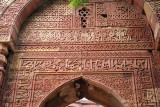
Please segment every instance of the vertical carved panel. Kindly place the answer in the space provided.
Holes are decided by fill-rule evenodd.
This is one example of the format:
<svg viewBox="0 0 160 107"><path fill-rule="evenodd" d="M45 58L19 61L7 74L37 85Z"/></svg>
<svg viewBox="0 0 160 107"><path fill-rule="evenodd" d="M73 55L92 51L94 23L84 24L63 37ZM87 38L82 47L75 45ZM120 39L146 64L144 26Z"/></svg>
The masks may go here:
<svg viewBox="0 0 160 107"><path fill-rule="evenodd" d="M154 82L156 95L157 101L158 106L160 106L160 96L159 98L160 94L160 81L159 83L160 79L159 76L160 78L160 59L159 54L160 56L159 51L153 51L153 68L154 72L153 70L154 80L153 78Z"/></svg>
<svg viewBox="0 0 160 107"><path fill-rule="evenodd" d="M11 107L14 102L15 95L16 89L16 83L18 75L17 77L17 71L10 71L9 73L8 71L8 76L7 83L4 90L3 104L7 106L8 104L9 106L10 107Z"/></svg>
<svg viewBox="0 0 160 107"><path fill-rule="evenodd" d="M155 91L153 87L151 72L149 71L138 71L137 74L138 72L137 77L138 75L137 80L137 93L138 97L137 95L138 101L140 106L150 106L148 105L152 106L150 105L155 106L156 104L155 95L154 91Z"/></svg>

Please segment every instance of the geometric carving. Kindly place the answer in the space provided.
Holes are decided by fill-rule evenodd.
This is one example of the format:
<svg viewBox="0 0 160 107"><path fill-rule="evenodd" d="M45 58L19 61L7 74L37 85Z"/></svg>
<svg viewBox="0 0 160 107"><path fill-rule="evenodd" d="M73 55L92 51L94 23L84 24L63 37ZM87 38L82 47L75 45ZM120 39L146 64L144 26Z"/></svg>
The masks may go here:
<svg viewBox="0 0 160 107"><path fill-rule="evenodd" d="M45 51L51 52L55 52L59 51L63 52L70 51L84 51L89 50L87 51L91 50L90 51L96 50L94 51L102 50L100 51L109 50L107 51L112 50L139 50L137 49L141 50L145 50L147 49L151 50L155 48L154 43L148 43L132 44L117 44L119 43L113 44L100 44L84 45L67 45L63 44L59 45L61 44L49 45L49 46L44 43L43 43L39 45L19 45L16 47L16 51L21 52L27 52L32 51L30 52L36 51L47 52Z"/></svg>
<svg viewBox="0 0 160 107"><path fill-rule="evenodd" d="M0 6L7 6L11 4L14 0L3 0L0 2Z"/></svg>
<svg viewBox="0 0 160 107"><path fill-rule="evenodd" d="M31 29L26 30L22 31L20 34L19 43L25 44L29 43L31 44L39 42L46 42L55 43L61 42L64 44L71 44L72 42L77 44L78 43L92 43L90 44L97 43L102 43L107 42L105 43L116 42L139 42L137 41L146 42L153 42L152 35L151 37L151 33L148 29L136 28L117 28L109 29L105 28L107 29L99 29L93 30L95 29L83 30L44 30L46 31L40 30L29 30ZM46 25L38 25L43 27ZM35 28L33 25L34 28L30 28L32 29L36 29ZM30 36L28 35L32 35L32 37ZM33 38L34 36L34 40ZM39 40L41 41L38 41Z"/></svg>
<svg viewBox="0 0 160 107"><path fill-rule="evenodd" d="M155 94L154 92L152 79L151 72L149 71L138 71L137 74L138 72L137 76L138 74L137 81L137 90L138 96L137 96L139 103L139 105L147 106L148 104L148 102L150 102L149 105L155 105L156 103L155 98Z"/></svg>
<svg viewBox="0 0 160 107"><path fill-rule="evenodd" d="M1 15L9 5L13 2L15 1L13 0L1 0L0 3L0 8L1 6L0 13Z"/></svg>
<svg viewBox="0 0 160 107"><path fill-rule="evenodd" d="M160 88L156 88L155 91L156 89L157 101L158 102L160 102Z"/></svg>
<svg viewBox="0 0 160 107"><path fill-rule="evenodd" d="M129 52L119 53L115 51L116 52L112 52L100 51L102 52L96 51L91 51L89 52L55 52L46 54L40 53L41 54L36 53L28 54L22 54L25 56L22 56L21 60L19 59L21 65L16 64L19 66L19 70L24 71L50 71L52 70L57 72L58 71L108 71L106 72L111 71L139 71L150 70L150 67L147 65L150 65L150 61L149 58L143 58L143 56L139 57L141 58L125 58L121 56L125 55L131 57L134 55L137 57L142 54L139 52L138 51L136 55L134 52ZM32 57L35 59L27 59L30 58ZM146 53L144 51L144 53L143 55ZM146 54L147 56L150 54ZM95 60L95 56L97 57ZM44 56L47 55L48 57Z"/></svg>
<svg viewBox="0 0 160 107"><path fill-rule="evenodd" d="M9 60L10 66L10 70L16 70L14 71L19 70L19 65L20 61L19 63L20 60L19 60L21 56L21 55L15 53L15 54L10 55Z"/></svg>
<svg viewBox="0 0 160 107"><path fill-rule="evenodd" d="M145 17L132 6L124 2L109 2L102 0L92 0L86 8L73 9L61 1L56 1L53 5L53 3L42 6L42 8L38 9L25 23L20 31L16 46L16 52L9 57L9 69L7 82L4 94L3 104L11 106L22 107L38 107L41 102L52 92L60 86L71 80L81 77L89 79L108 87L112 88L124 99L132 106L156 106L156 101L155 92L152 79L152 54L145 50L150 50L154 49L154 41L151 30ZM14 19L8 18L6 17L9 23ZM12 13L16 12L16 8L10 12ZM7 32L6 27L2 31ZM159 93L158 88L156 92ZM5 39L7 36L3 36ZM137 51L142 50L144 51Z"/></svg>
<svg viewBox="0 0 160 107"><path fill-rule="evenodd" d="M86 28L87 23L86 20L87 22L87 17L90 13L88 12L91 10L84 8L81 9L83 10L79 10L79 14L81 17L81 24L82 28Z"/></svg>
<svg viewBox="0 0 160 107"><path fill-rule="evenodd" d="M102 84L115 89L118 94L125 99L128 103L132 105L137 104L134 102L138 102L138 105L145 105L143 106L151 105L155 105L155 95L153 87L151 71L153 69L150 67L151 63L151 54L146 51L105 51L89 51L87 52L47 52L41 53L43 52L38 52L20 53L21 57L18 58L19 62L18 62L17 66L19 66L18 71L9 71L8 84L10 88L7 88L5 93L6 97L4 100L10 105L13 101L16 106L26 106L30 105L33 107L38 107L42 100L50 93L55 89L61 85L75 78L82 77L99 82ZM14 93L12 94L6 94L8 93Z"/></svg>
<svg viewBox="0 0 160 107"><path fill-rule="evenodd" d="M95 74L89 74L85 73L81 74L80 73L70 74L57 74L57 75L53 73L47 73L49 74L41 73L37 73L35 77L37 78L35 82L36 86L43 87L43 90L42 88L40 92L39 89L41 88L35 89L38 90L39 94L38 95L36 90L36 93L32 96L34 97L34 101L42 100L47 96L57 87L58 87L63 84L73 79L77 78L81 76L88 79L93 80L109 87L115 89L122 98L128 99L128 102L134 104L135 99L133 95L134 91L133 86L134 88L134 85L132 81L132 78L133 74L131 73L126 74L120 73L115 73ZM130 87L127 87L127 84L130 84ZM126 87L124 88L122 90L122 87ZM44 93L48 95L41 94ZM40 98L42 99L37 99L38 98L36 97ZM42 97L38 97L39 95ZM121 81L118 80L121 79ZM122 94L125 93L127 94ZM47 81L49 82L46 82ZM124 85L126 86L123 86ZM46 89L46 92L45 91Z"/></svg>
<svg viewBox="0 0 160 107"><path fill-rule="evenodd" d="M159 51L153 51L153 60L152 58L153 66L153 71L154 81L153 79L154 83L155 89L157 101L157 104L159 107L160 103L160 98L159 100L160 96L159 98L160 94L160 90L159 92L160 85L160 81L159 83L160 79L159 76L160 78L160 62Z"/></svg>
<svg viewBox="0 0 160 107"><path fill-rule="evenodd" d="M86 58L78 59L61 59L58 58L54 59L48 59L50 60L42 59L25 59L21 60L21 66L20 70L23 71L52 71L50 70L57 71L133 71L137 70L139 71L150 70L150 68L148 68L148 65L150 65L149 60L150 59L136 58L137 59L133 58L128 59L120 58L107 58L95 59L89 58L91 59Z"/></svg>
<svg viewBox="0 0 160 107"><path fill-rule="evenodd" d="M10 41L10 39L9 35L4 34L0 36L0 42Z"/></svg>
<svg viewBox="0 0 160 107"><path fill-rule="evenodd" d="M145 17L132 6L124 2L107 2L99 3L94 0L85 8L75 9L70 8L67 4L64 4L58 1L57 4L48 4L47 8L44 6L32 15L26 22L23 26L19 34L17 46L17 51L25 51L23 50L30 51L75 51L76 48L78 51L89 50L114 50L121 49L119 50L130 49L154 49L153 41L154 43L151 30L147 22Z"/></svg>
<svg viewBox="0 0 160 107"><path fill-rule="evenodd" d="M160 21L160 2L157 0L158 1L153 1L147 0L147 1L153 10L153 11L156 15L159 21Z"/></svg>

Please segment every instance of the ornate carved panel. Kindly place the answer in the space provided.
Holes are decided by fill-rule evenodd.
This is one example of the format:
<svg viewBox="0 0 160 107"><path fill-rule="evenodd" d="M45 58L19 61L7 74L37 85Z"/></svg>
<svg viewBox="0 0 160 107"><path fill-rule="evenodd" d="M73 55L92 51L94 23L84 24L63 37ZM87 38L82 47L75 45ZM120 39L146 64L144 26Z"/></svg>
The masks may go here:
<svg viewBox="0 0 160 107"><path fill-rule="evenodd" d="M50 93L55 89L68 81L82 76L91 80L97 81L103 85L113 88L123 98L130 104L134 107L135 106L156 106L156 100L152 80L152 61L151 63L152 56L149 52L145 51L110 51L112 52L104 51L88 51L84 52L39 52L19 53L15 53L15 54L11 61L10 60L11 65L15 64L18 66L10 66L10 71L9 73L7 86L5 92L4 104L9 104L10 106L14 103L14 107L21 107L19 106L28 107L38 107L42 100Z"/></svg>
<svg viewBox="0 0 160 107"><path fill-rule="evenodd" d="M157 107L156 102L159 94L155 96L155 92L159 93L159 89L154 89L153 79L152 54L146 50L150 50L154 48L154 41L150 27L144 16L136 10L133 6L123 2L112 0L108 1L102 0L90 0L90 4L85 8L81 8L77 9L68 7L68 3L61 0L53 3L45 4L34 13L24 24L20 32L16 46L16 51L9 59L9 69L8 76L3 103L5 106L12 107L38 107L41 102L52 92L61 85L71 80L81 76L97 82L101 84L112 88L133 107ZM8 21L7 26L13 19L7 17L7 15L2 18ZM17 12L16 8L8 10L8 13L13 14ZM0 38L6 38L5 32L9 31L5 28L1 29L4 36ZM137 51L142 50L144 51Z"/></svg>
<svg viewBox="0 0 160 107"><path fill-rule="evenodd" d="M146 70L148 71L152 68L150 67L151 63L149 57L146 58L145 56L150 56L150 54L144 51L140 52L141 51L120 51L122 52L116 51L109 52L107 51L84 51L82 52L42 52L32 52L28 53L14 54L11 63L13 62L14 63L10 65L10 69L14 70L29 71L55 71L57 72L62 71L101 71L142 71Z"/></svg>
<svg viewBox="0 0 160 107"><path fill-rule="evenodd" d="M153 71L154 77L154 79L155 89L157 101L159 105L157 106L160 106L160 81L159 83L160 79L159 76L160 78L160 56L158 55L160 55L159 51L154 51L153 54L153 65L154 73Z"/></svg>
<svg viewBox="0 0 160 107"><path fill-rule="evenodd" d="M57 2L53 4L49 4L45 5L32 15L25 23L19 34L19 39L17 42L17 51L52 51L56 50L61 51L66 51L101 50L113 50L120 49L118 50L131 49L153 49L154 47L152 33L148 23L143 15L136 10L133 6L128 4L124 2L98 2L94 0L85 8L75 9L70 7L66 4L61 2Z"/></svg>
<svg viewBox="0 0 160 107"><path fill-rule="evenodd" d="M82 74L77 73L73 74L62 74L58 75L54 74L44 74L46 73L38 74L40 73L36 74L35 87L37 91L33 93L34 101L37 102L40 100L44 100L42 99L47 95L41 94L45 92L45 91L48 92L44 94L48 94L57 87L68 81L79 77L82 76L91 80L102 83L102 84L110 87L115 89L123 98L128 99L129 102L134 104L135 99L134 94L133 81L133 77L132 79L133 74L131 73L112 73L106 73L98 74L100 73L90 74L86 73ZM40 95L44 95L42 98L38 97ZM131 87L127 87L130 83L131 84L133 84L129 86ZM122 87L126 87L125 88L122 89ZM43 87L43 89L41 88L39 87ZM36 93L39 92L39 94ZM120 79L121 81L118 80ZM39 98L38 100L37 97ZM47 85L46 83L47 81ZM34 106L36 106L35 104Z"/></svg>
<svg viewBox="0 0 160 107"><path fill-rule="evenodd" d="M58 71L133 71L137 70L139 71L150 70L150 62L149 58L134 58L120 57L121 54L117 52L109 53L111 52L100 52L96 51L98 52L82 52L72 53L67 52L61 53L57 52L55 53L47 53L51 55L52 54L52 57L49 56L47 59L47 57L43 58L41 57L32 59L24 58L21 59L20 68L21 71L44 71L42 70L48 71L52 70L57 72ZM36 56L38 54L34 53L31 53L31 54ZM107 54L111 54L111 56L106 56ZM104 56L101 56L101 54L104 54ZM39 53L42 55L43 55L43 53ZM45 52L45 54L44 57L46 54ZM112 55L113 53L113 57Z"/></svg>
<svg viewBox="0 0 160 107"><path fill-rule="evenodd" d="M160 1L158 0L153 0L155 1L150 0L146 0L149 4L153 10L155 12L158 19L160 22Z"/></svg>
<svg viewBox="0 0 160 107"><path fill-rule="evenodd" d="M0 14L4 14L3 13L5 10L14 0L1 0L0 3Z"/></svg>

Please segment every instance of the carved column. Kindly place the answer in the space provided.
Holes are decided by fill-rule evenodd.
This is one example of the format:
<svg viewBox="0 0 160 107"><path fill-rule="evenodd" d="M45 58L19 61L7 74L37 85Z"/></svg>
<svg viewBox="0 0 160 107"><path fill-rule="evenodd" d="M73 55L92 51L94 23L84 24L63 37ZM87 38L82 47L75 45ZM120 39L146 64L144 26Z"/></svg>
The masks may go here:
<svg viewBox="0 0 160 107"><path fill-rule="evenodd" d="M4 68L7 63L7 61L6 57L8 54L8 46L2 43L0 43L0 101L2 100L3 90L4 87L3 86L4 76L5 78L6 73ZM2 102L0 102L0 103L1 103Z"/></svg>

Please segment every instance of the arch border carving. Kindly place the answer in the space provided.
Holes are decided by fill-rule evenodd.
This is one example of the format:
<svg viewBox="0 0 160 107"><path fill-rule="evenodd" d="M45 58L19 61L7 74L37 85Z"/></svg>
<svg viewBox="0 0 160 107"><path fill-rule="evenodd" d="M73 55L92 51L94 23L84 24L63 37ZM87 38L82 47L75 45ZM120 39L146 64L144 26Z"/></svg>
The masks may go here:
<svg viewBox="0 0 160 107"><path fill-rule="evenodd" d="M59 90L62 88L65 88L67 85L68 84L77 80L82 79L85 81L87 81L88 86L89 85L92 91L93 89L94 91L93 87L94 88L93 86L99 86L98 87L102 89L103 89L109 94L111 95L109 96L115 97L117 101L118 100L123 106L124 107L129 107L128 103L125 101L127 100L125 100L113 89L107 86L103 86L105 85L100 82L95 80L88 79L90 78L86 78L81 74L78 76L80 77L74 78L61 85L55 89L52 90L51 93L48 94L42 101L39 105L39 107L43 107L44 106L44 102L46 102L50 96L54 96L57 92ZM91 85L93 85L92 87Z"/></svg>

